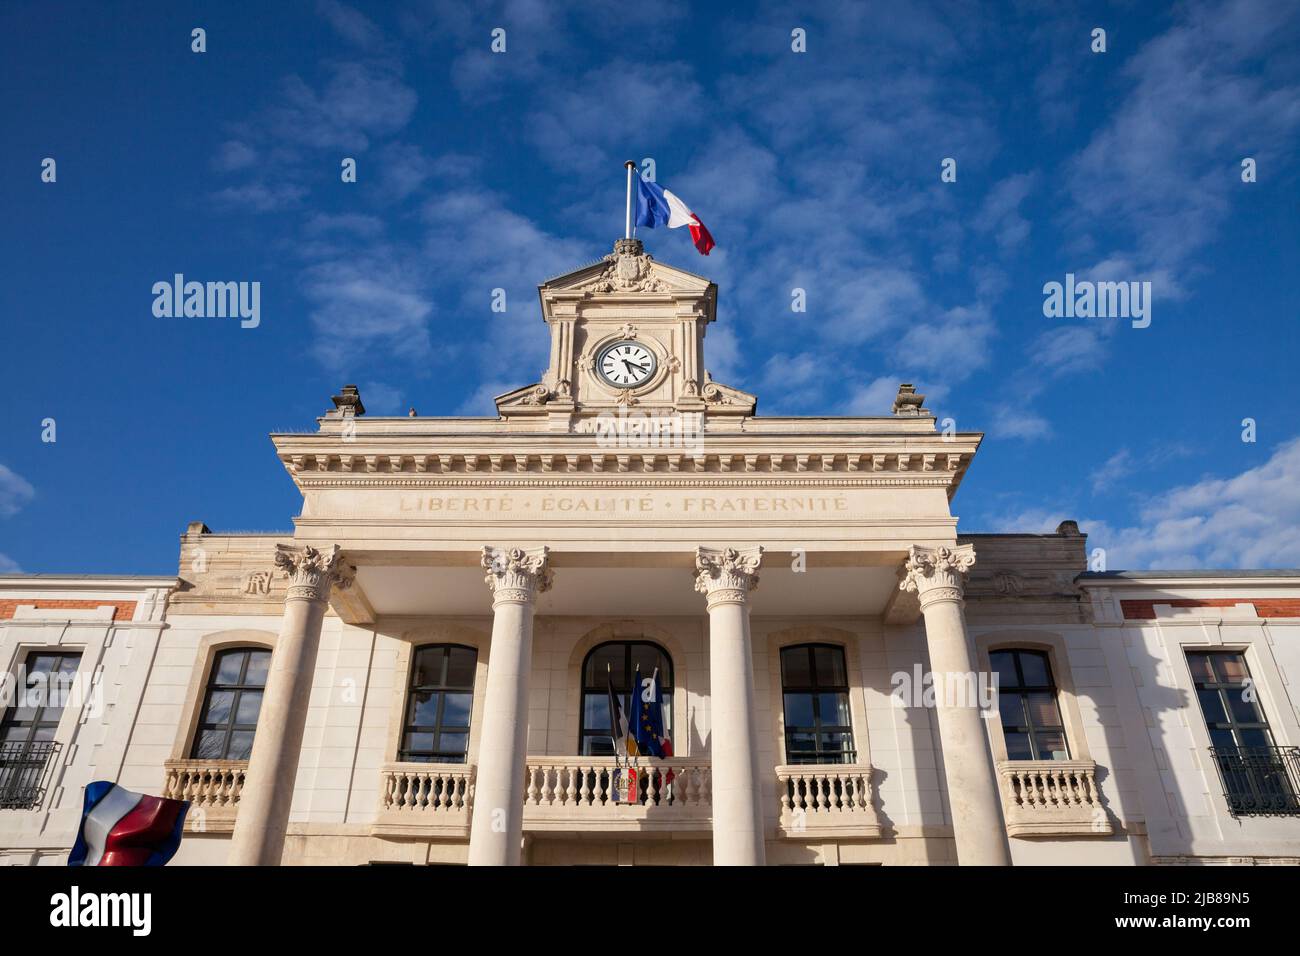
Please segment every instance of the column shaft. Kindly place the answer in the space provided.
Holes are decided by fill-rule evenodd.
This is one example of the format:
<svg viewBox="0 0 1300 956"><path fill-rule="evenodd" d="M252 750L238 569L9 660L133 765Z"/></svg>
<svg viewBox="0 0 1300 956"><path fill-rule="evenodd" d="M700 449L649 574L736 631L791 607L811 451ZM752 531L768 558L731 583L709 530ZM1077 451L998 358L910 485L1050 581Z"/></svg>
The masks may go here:
<svg viewBox="0 0 1300 956"><path fill-rule="evenodd" d="M709 614L711 751L712 775L713 865L761 866L765 864L765 824L761 799L764 779L757 763L758 742L748 600L748 592L757 586L762 548L744 550L699 548L696 557L696 590L706 594Z"/></svg>
<svg viewBox="0 0 1300 956"><path fill-rule="evenodd" d="M275 560L291 579L277 644L273 651L252 750L241 794L228 861L232 865L279 865L283 853L322 626L331 584L347 587L351 573L339 563L337 546L329 556L309 547L301 552L282 546Z"/></svg>
<svg viewBox="0 0 1300 956"><path fill-rule="evenodd" d="M534 605L537 594L548 589L551 582L547 547L532 550L483 548L482 564L493 595L494 616L481 737L479 741L468 860L470 865L520 865L522 861L522 832L528 722L528 681L531 668Z"/></svg>

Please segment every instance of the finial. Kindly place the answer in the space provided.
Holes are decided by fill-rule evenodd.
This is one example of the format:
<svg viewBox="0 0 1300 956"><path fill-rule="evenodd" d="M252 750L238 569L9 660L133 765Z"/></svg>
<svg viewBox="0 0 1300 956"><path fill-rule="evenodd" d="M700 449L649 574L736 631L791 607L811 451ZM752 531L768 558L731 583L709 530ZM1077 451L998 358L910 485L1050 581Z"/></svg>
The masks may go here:
<svg viewBox="0 0 1300 956"><path fill-rule="evenodd" d="M916 393L915 387L910 383L901 383L891 411L897 416L919 416L929 414L929 410L923 407L925 395Z"/></svg>
<svg viewBox="0 0 1300 956"><path fill-rule="evenodd" d="M342 387L341 394L331 397L335 408L335 416L340 417L353 417L365 414L365 408L361 400L358 387L350 384Z"/></svg>

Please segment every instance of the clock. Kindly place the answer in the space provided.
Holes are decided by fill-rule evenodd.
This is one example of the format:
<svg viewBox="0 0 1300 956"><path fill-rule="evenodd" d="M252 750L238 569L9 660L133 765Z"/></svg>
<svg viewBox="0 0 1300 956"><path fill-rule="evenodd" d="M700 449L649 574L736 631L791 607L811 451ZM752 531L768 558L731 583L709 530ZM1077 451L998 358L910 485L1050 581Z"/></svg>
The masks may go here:
<svg viewBox="0 0 1300 956"><path fill-rule="evenodd" d="M654 374L657 368L657 358L653 351L644 345L633 340L620 340L605 346L597 355L596 368L603 381L616 388L636 388L647 382Z"/></svg>

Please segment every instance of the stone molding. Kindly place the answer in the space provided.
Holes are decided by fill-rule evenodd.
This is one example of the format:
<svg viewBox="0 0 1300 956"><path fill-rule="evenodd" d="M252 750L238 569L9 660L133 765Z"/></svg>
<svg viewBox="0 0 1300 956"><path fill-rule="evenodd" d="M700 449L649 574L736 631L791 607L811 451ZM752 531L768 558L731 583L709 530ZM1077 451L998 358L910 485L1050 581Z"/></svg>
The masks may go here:
<svg viewBox="0 0 1300 956"><path fill-rule="evenodd" d="M912 545L899 586L900 590L916 594L922 609L931 604L942 601L962 602L965 576L975 562L975 551L971 544L952 547L942 546L935 548Z"/></svg>
<svg viewBox="0 0 1300 956"><path fill-rule="evenodd" d="M700 546L696 553L695 590L706 595L708 608L727 603L746 604L748 592L756 588L758 584L758 572L762 561L763 547L757 546L740 549L732 548L720 549Z"/></svg>
<svg viewBox="0 0 1300 956"><path fill-rule="evenodd" d="M356 570L343 560L339 546L334 544L329 552L323 552L309 545L301 548L284 544L277 544L274 560L276 566L289 581L286 599L298 599L324 602L328 600L332 586L345 590L352 585Z"/></svg>
<svg viewBox="0 0 1300 956"><path fill-rule="evenodd" d="M530 549L483 546L481 564L486 571L485 580L493 594L493 606L502 603L532 603L538 594L550 589L553 579L553 572L549 566L549 548L545 546Z"/></svg>

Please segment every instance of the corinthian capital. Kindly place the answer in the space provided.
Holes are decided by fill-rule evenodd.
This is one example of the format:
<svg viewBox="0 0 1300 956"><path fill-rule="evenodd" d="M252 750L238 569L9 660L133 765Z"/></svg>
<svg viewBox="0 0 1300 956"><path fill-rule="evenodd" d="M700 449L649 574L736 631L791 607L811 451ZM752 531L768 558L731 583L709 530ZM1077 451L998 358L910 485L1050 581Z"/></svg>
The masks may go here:
<svg viewBox="0 0 1300 956"><path fill-rule="evenodd" d="M320 601L328 600L331 585L344 589L351 586L356 571L342 559L339 547L335 544L327 553L310 546L298 547L278 543L274 563L290 581L286 597Z"/></svg>
<svg viewBox="0 0 1300 956"><path fill-rule="evenodd" d="M965 576L975 562L975 553L972 544L953 547L942 546L937 548L912 546L899 586L901 590L916 593L922 608L931 603L944 600L959 601L963 598Z"/></svg>
<svg viewBox="0 0 1300 956"><path fill-rule="evenodd" d="M722 549L698 547L696 555L695 590L706 595L710 607L719 603L745 603L748 592L756 588L763 550L761 546L743 549L728 548Z"/></svg>
<svg viewBox="0 0 1300 956"><path fill-rule="evenodd" d="M545 546L533 549L509 548L500 548L485 546L482 551L481 565L486 571L485 579L493 593L494 604L505 602L531 603L539 593L549 590L554 575L549 566L549 549Z"/></svg>

